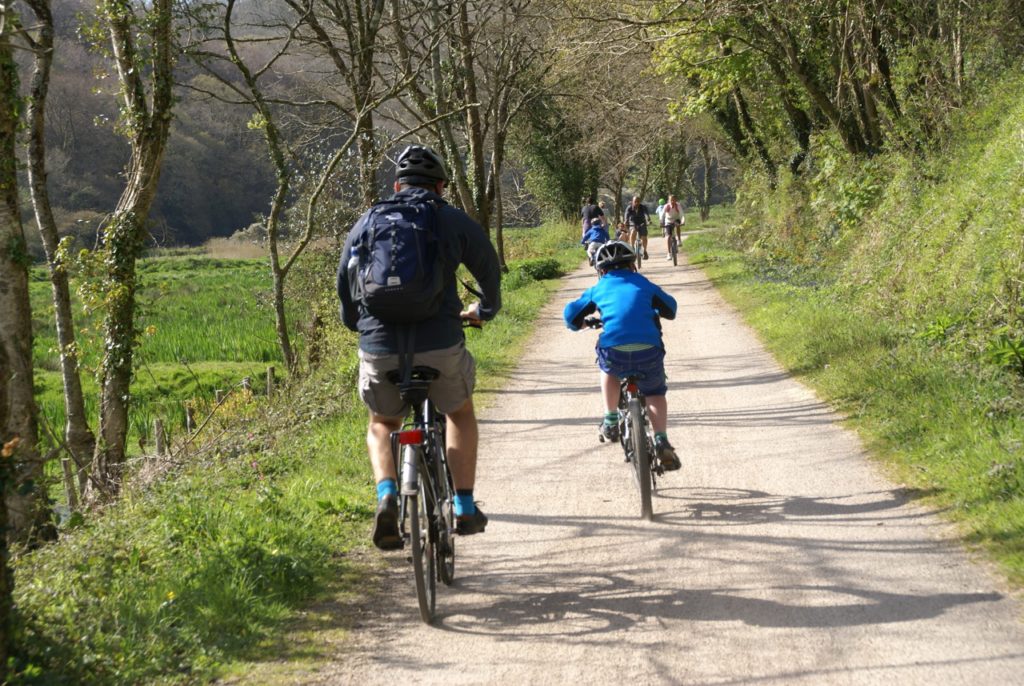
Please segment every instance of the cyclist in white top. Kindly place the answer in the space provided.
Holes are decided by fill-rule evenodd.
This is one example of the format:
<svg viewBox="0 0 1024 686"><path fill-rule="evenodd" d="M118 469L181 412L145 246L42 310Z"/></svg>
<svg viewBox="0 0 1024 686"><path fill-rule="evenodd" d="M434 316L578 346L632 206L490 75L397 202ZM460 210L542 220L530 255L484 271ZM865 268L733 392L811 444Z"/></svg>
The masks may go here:
<svg viewBox="0 0 1024 686"><path fill-rule="evenodd" d="M671 259L671 243L670 241L673 230L676 232L677 242L681 237L681 227L685 222L685 218L680 204L677 200L675 195L670 195L667 203L664 205L660 214L661 221L666 241L667 259Z"/></svg>

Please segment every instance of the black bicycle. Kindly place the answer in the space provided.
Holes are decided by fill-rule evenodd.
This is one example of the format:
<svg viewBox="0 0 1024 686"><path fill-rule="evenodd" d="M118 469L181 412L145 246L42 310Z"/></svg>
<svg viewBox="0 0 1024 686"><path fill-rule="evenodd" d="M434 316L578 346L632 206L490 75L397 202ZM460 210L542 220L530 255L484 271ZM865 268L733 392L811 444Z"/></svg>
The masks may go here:
<svg viewBox="0 0 1024 686"><path fill-rule="evenodd" d="M666 225L665 229L668 233L669 239L669 252L673 265L677 267L678 261L678 255L679 241L677 233L677 227L680 226L676 223L670 223Z"/></svg>
<svg viewBox="0 0 1024 686"><path fill-rule="evenodd" d="M629 371L620 379L620 390L618 406L618 431L620 444L624 452L626 462L630 463L635 482L640 496L640 516L649 521L653 520L652 495L656 488L657 478L665 473L656 456L653 430L647 414L645 397L638 387L638 381L644 377L643 372ZM601 319L594 317L587 317L584 321L585 325L591 328L600 328L602 324ZM604 434L599 434L599 441L605 442Z"/></svg>
<svg viewBox="0 0 1024 686"><path fill-rule="evenodd" d="M431 367L415 366L405 382L398 371L389 373L388 377L399 389L403 401L412 407L412 419L391 435L391 446L400 478L401 489L399 525L403 537L410 545L420 615L425 624L433 621L436 605L436 580L450 586L454 580L455 564L453 493L454 489L445 451L446 439L446 417L437 411L427 394L431 382L440 374Z"/></svg>
<svg viewBox="0 0 1024 686"><path fill-rule="evenodd" d="M643 238L639 232L639 228L634 228L636 235L632 245L636 257L635 262L637 271L640 271L642 265L644 249L643 246Z"/></svg>

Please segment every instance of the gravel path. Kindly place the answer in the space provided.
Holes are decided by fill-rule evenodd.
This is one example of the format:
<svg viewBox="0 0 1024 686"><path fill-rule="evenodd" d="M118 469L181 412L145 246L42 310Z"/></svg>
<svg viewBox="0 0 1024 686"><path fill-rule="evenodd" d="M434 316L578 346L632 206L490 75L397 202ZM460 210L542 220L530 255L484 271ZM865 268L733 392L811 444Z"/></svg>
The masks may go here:
<svg viewBox="0 0 1024 686"><path fill-rule="evenodd" d="M329 684L610 684L1024 684L1024 614L999 579L959 548L949 527L913 501L915 495L887 482L867 459L859 442L813 394L782 371L698 269L654 259L644 272L680 300L680 318L665 325L671 435L685 466L659 482L653 524L638 519L638 497L618 447L596 442L596 429L601 411L593 349L595 332L570 333L561 322L561 307L594 281L589 269L572 274L542 316L537 333L507 387L481 418L483 445L477 493L492 521L486 534L459 541L456 585L439 590L436 627L419 622L410 568L402 554L392 555L383 583L394 603L368 612L333 663L309 680Z"/></svg>

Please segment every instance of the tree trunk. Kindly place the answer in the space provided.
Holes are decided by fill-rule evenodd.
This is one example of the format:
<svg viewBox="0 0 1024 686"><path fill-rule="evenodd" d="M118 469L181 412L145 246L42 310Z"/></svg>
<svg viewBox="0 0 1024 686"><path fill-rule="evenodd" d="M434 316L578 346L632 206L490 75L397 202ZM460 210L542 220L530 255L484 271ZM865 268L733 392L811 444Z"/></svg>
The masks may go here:
<svg viewBox="0 0 1024 686"><path fill-rule="evenodd" d="M79 486L84 485L84 477L95 446L95 438L87 422L78 363L78 354L71 303L69 281L58 251L59 236L53 215L47 185L45 134L45 108L54 48L52 15L48 0L30 0L29 4L36 16L39 31L34 52L34 67L27 113L29 128L27 159L28 176L34 213L48 263L55 314L56 331L60 354L66 423L64 431L66 446L77 467Z"/></svg>
<svg viewBox="0 0 1024 686"><path fill-rule="evenodd" d="M706 139L701 139L700 146L700 152L704 167L704 175L702 187L702 191L698 200L700 216L702 221L706 221L710 214L711 194L713 187L711 179L712 173L712 161L708 144Z"/></svg>
<svg viewBox="0 0 1024 686"><path fill-rule="evenodd" d="M104 227L102 241L106 266L104 285L107 311L104 322L104 355L102 363L99 439L94 454L89 497L94 500L115 496L121 488L125 462L135 331L136 262L146 234L146 221L155 195L171 121L173 79L172 34L172 0L154 0L151 7L152 92L151 103L147 102L142 59L137 52L132 32L133 6L130 0L112 0L105 6L104 19L108 25L124 101L122 116L130 136L131 152L124 191L108 224Z"/></svg>
<svg viewBox="0 0 1024 686"><path fill-rule="evenodd" d="M232 33L232 20L236 0L228 0L223 22L225 43L232 63L243 78L251 98L250 104L262 118L264 137L269 155L276 174L276 187L265 225L267 231L273 286L273 304L275 315L275 327L283 360L290 372L294 371L296 360L291 344L284 301L284 287L288 269L281 267L278 242L280 229L280 220L290 188L291 174L285 152L285 147L275 121L274 115L254 75L238 51ZM362 134L357 125L356 135L360 143L360 164L365 163ZM372 156L372 139L367 153ZM373 193L365 186L362 193Z"/></svg>
<svg viewBox="0 0 1024 686"><path fill-rule="evenodd" d="M9 9L3 9L0 18L0 151L0 323L0 411L0 446L4 450L3 460L11 477L3 492L7 527L5 534L12 540L26 540L37 534L36 527L46 521L45 496L36 486L43 474L43 461L38 451L37 412L33 389L32 328L28 283L28 268L30 264L18 202L16 139L19 131L21 106L17 68L13 53L12 29L15 22Z"/></svg>
<svg viewBox="0 0 1024 686"><path fill-rule="evenodd" d="M731 93L742 129L747 139L753 146L769 177L770 187L774 188L777 182L777 167L766 145L761 137L757 132L753 121L750 115L746 100L738 87Z"/></svg>
<svg viewBox="0 0 1024 686"><path fill-rule="evenodd" d="M490 237L490 211L486 188L487 169L485 161L483 122L479 105L466 108L465 122L472 186L472 193L474 208L473 216L483 227L488 237ZM475 69L475 58L466 0L462 0L459 4L458 33L462 64L463 101L468 104L479 103Z"/></svg>

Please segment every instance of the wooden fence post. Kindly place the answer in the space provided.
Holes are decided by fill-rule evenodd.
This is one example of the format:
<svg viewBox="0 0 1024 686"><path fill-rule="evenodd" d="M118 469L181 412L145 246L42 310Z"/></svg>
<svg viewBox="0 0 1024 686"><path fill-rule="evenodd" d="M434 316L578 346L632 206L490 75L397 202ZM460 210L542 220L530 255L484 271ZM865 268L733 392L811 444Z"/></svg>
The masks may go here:
<svg viewBox="0 0 1024 686"><path fill-rule="evenodd" d="M266 369L266 394L269 398L273 394L274 388L274 375L275 369L272 365Z"/></svg>
<svg viewBox="0 0 1024 686"><path fill-rule="evenodd" d="M194 410L192 402L186 402L186 430L190 435L195 429L195 421Z"/></svg>
<svg viewBox="0 0 1024 686"><path fill-rule="evenodd" d="M250 377L243 377L241 384L243 390L251 392L252 388L251 379Z"/></svg>
<svg viewBox="0 0 1024 686"><path fill-rule="evenodd" d="M215 389L215 400L218 405L223 402L224 396L224 391L220 389Z"/></svg>
<svg viewBox="0 0 1024 686"><path fill-rule="evenodd" d="M165 434L163 420L157 417L154 421L154 425L153 432L155 437L156 453L158 456L162 456L166 454L166 436Z"/></svg>

